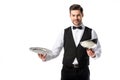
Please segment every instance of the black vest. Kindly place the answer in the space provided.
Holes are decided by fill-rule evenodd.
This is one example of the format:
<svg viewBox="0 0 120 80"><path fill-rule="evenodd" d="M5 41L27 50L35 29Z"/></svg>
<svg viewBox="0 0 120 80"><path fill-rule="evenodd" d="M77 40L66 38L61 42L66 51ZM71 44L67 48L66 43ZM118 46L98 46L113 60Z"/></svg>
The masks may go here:
<svg viewBox="0 0 120 80"><path fill-rule="evenodd" d="M89 58L86 52L86 49L81 46L80 44L76 47L72 33L71 27L69 27L65 29L64 34L64 54L63 61L63 65L71 66L75 58L76 57L78 61L79 65L80 65L84 66L89 65ZM82 37L80 41L80 42L86 40L91 39L91 29L87 27L86 26Z"/></svg>

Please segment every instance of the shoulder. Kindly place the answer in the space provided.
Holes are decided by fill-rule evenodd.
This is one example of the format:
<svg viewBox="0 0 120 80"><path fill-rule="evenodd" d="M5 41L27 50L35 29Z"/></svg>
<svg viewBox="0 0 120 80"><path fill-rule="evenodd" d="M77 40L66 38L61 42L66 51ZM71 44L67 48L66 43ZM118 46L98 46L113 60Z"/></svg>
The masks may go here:
<svg viewBox="0 0 120 80"><path fill-rule="evenodd" d="M89 27L85 26L87 30L90 30L93 38L97 38L97 34L95 30Z"/></svg>
<svg viewBox="0 0 120 80"><path fill-rule="evenodd" d="M93 30L93 29L87 26L85 26L85 29L92 30Z"/></svg>
<svg viewBox="0 0 120 80"><path fill-rule="evenodd" d="M64 33L67 32L71 31L71 26L68 27L64 29Z"/></svg>
<svg viewBox="0 0 120 80"><path fill-rule="evenodd" d="M67 30L71 29L71 26L68 27L63 30Z"/></svg>

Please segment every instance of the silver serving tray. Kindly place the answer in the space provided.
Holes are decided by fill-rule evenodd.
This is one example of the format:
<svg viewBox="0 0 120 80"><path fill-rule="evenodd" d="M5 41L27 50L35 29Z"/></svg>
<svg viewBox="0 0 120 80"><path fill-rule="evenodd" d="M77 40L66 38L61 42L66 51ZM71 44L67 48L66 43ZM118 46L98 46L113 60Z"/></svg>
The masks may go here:
<svg viewBox="0 0 120 80"><path fill-rule="evenodd" d="M80 42L81 46L85 48L92 49L90 48L94 48L98 45L96 43L91 40L87 40Z"/></svg>
<svg viewBox="0 0 120 80"><path fill-rule="evenodd" d="M46 48L38 47L30 47L29 49L34 52L40 54L48 54L52 53L52 51Z"/></svg>

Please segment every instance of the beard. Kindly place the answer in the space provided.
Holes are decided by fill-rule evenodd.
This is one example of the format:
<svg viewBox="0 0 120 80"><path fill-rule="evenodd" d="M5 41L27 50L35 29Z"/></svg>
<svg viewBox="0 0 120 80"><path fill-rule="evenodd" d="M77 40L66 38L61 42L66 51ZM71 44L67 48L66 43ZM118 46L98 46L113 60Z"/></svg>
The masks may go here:
<svg viewBox="0 0 120 80"><path fill-rule="evenodd" d="M81 24L81 21L79 20L73 20L72 23L77 26Z"/></svg>

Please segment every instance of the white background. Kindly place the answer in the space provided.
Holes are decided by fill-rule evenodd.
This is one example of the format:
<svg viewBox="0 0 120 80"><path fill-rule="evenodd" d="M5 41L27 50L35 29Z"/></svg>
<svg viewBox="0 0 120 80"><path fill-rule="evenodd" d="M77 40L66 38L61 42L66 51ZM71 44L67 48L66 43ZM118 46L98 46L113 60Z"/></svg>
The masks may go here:
<svg viewBox="0 0 120 80"><path fill-rule="evenodd" d="M88 26L92 28L97 32L102 48L102 57L96 60L91 59L91 63L90 67L91 73L91 80L120 80L119 74L120 70L120 64L119 41L120 41L119 37L120 31L119 32L120 22L120 9L119 0L0 0L0 80L60 80L61 74L62 62L63 50L61 53L58 57L54 59L47 62L42 62L35 53L29 51L29 47L37 46L41 47L45 47L51 49L57 37L57 36L61 30L69 26L71 23L69 16L69 6L74 3L76 3L81 4L84 9L84 14L83 23Z"/></svg>

